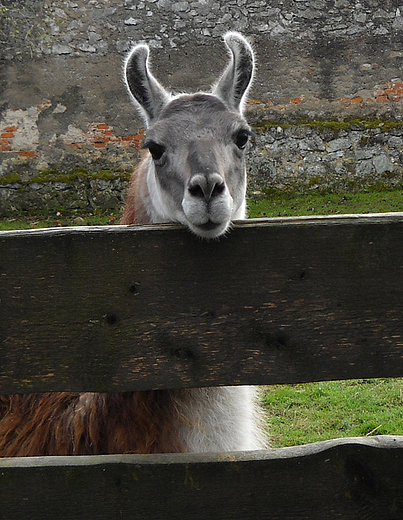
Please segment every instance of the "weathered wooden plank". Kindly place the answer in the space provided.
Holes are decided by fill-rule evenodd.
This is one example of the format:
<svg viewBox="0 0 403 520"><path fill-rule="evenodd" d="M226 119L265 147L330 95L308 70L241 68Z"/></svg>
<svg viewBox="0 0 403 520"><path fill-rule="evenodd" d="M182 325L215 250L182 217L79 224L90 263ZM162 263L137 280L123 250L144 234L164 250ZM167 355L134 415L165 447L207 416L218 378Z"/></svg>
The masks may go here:
<svg viewBox="0 0 403 520"><path fill-rule="evenodd" d="M362 377L403 376L403 214L382 215L248 221L235 227L227 237L219 241L203 242L184 229L167 226L151 228L115 227L14 232L2 232L0 238L0 391L4 393L53 390L104 391L243 383L263 384Z"/></svg>
<svg viewBox="0 0 403 520"><path fill-rule="evenodd" d="M403 518L403 437L377 437L368 439L333 440L306 446L279 449L263 452L228 454L124 455L81 457L47 457L0 460L0 498L2 517L7 519L54 520L99 520L107 518L146 520L203 520L207 519L224 520L299 520L303 519L318 520L397 520Z"/></svg>

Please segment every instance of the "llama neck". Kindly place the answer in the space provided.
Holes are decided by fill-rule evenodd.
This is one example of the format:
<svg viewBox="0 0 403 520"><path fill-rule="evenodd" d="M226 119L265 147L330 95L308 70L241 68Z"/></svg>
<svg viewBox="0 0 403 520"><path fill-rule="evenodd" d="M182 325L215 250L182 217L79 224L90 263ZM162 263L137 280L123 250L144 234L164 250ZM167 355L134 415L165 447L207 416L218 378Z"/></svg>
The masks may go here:
<svg viewBox="0 0 403 520"><path fill-rule="evenodd" d="M152 453L185 451L192 452L213 452L263 449L264 445L259 427L259 415L254 387L226 387L155 391L115 394L84 394L80 399L80 404L88 417L97 416L97 426L107 431L107 446L99 447L97 451L108 453L123 453L127 452ZM97 413L93 414L96 407Z"/></svg>
<svg viewBox="0 0 403 520"><path fill-rule="evenodd" d="M125 207L121 223L126 225L131 224L142 224L174 222L176 219L173 211L169 206L159 185L157 180L153 163L150 157L146 157L140 164L133 174L126 199Z"/></svg>
<svg viewBox="0 0 403 520"><path fill-rule="evenodd" d="M149 159L145 158L139 165L134 172L131 178L128 191L126 197L125 205L123 215L120 223L126 225L135 224L144 224L151 223L151 219L147 212L147 205L145 200L147 193L146 177Z"/></svg>
<svg viewBox="0 0 403 520"><path fill-rule="evenodd" d="M261 421L260 409L257 403L256 388L248 386L240 386L238 387L221 387L201 388L177 391L176 398L176 407L178 416L182 418L178 428L178 436L186 451L193 452L217 452L247 450L258 450L266 447Z"/></svg>

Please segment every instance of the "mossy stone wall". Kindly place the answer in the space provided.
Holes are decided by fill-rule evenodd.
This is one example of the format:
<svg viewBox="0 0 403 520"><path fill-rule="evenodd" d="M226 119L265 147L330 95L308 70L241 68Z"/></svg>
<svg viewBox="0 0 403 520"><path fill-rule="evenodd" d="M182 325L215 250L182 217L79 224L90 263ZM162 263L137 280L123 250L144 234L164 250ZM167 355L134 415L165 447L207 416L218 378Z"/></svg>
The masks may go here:
<svg viewBox="0 0 403 520"><path fill-rule="evenodd" d="M138 162L144 125L129 100L121 78L122 61L133 43L145 40L151 46L153 70L162 83L174 91L193 91L209 89L228 60L221 36L228 30L239 30L249 37L257 53L258 68L247 108L248 118L258 131L249 155L250 189L255 192L266 188L315 189L350 189L368 183L399 184L402 176L401 131L403 96L402 64L403 8L393 0L366 0L358 3L345 0L291 0L287 2L254 0L211 0L189 1L149 0L83 1L9 0L0 6L0 24L2 31L0 42L0 214L27 209L76 206L79 211L90 209L101 199L98 188L88 190L96 178L106 182L115 202L121 204L126 179ZM104 179L104 171L112 172L109 179ZM70 202L75 190L78 202ZM74 176L78 169L86 174Z"/></svg>

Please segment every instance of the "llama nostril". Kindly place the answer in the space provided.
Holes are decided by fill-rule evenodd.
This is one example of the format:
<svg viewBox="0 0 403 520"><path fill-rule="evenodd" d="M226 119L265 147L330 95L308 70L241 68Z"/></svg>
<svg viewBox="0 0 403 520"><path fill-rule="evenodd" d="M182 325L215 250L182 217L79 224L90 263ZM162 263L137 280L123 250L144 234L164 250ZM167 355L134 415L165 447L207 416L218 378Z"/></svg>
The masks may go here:
<svg viewBox="0 0 403 520"><path fill-rule="evenodd" d="M218 183L214 186L211 194L211 198L212 198L223 193L225 189L225 185L222 181L222 183Z"/></svg>
<svg viewBox="0 0 403 520"><path fill-rule="evenodd" d="M204 198L205 196L203 188L198 184L190 186L189 186L188 190L191 195L195 197Z"/></svg>

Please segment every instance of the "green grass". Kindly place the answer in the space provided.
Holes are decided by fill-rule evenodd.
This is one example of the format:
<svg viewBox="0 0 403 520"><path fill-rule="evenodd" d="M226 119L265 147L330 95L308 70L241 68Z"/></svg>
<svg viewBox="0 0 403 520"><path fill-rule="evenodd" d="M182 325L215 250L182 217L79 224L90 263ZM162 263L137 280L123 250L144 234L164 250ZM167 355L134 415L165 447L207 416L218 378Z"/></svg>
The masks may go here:
<svg viewBox="0 0 403 520"><path fill-rule="evenodd" d="M298 445L341 437L362 436L381 434L403 434L403 379L373 379L371 380L358 380L339 382L328 382L265 387L263 391L262 402L267 414L267 423L272 447L278 447Z"/></svg>
<svg viewBox="0 0 403 520"><path fill-rule="evenodd" d="M277 217L311 215L322 215L356 213L364 213L398 211L403 211L403 190L399 188L394 190L362 191L355 193L323 193L311 191L306 193L285 192L273 190L266 193L263 197L255 198L251 197L248 202L248 213L250 218L261 217ZM120 212L117 210L104 213L84 213L80 216L70 214L66 212L60 212L44 217L27 215L18 217L0 219L0 230L25 229L32 229L46 227L73 225L104 225L118 223L120 218Z"/></svg>
<svg viewBox="0 0 403 520"><path fill-rule="evenodd" d="M403 211L403 189L396 189L394 190L364 191L353 193L332 193L308 192L304 194L282 192L278 191L270 191L264 198L256 199L250 199L248 203L249 215L251 218L258 217L278 217L312 215L323 215L357 213L371 213L395 211Z"/></svg>
<svg viewBox="0 0 403 520"><path fill-rule="evenodd" d="M89 214L82 216L64 214L57 212L56 214L44 217L45 216L35 216L29 215L18 217L12 217L0 219L0 231L24 229L35 229L52 227L73 226L88 226L107 225L118 224L120 217L120 211L113 212Z"/></svg>

